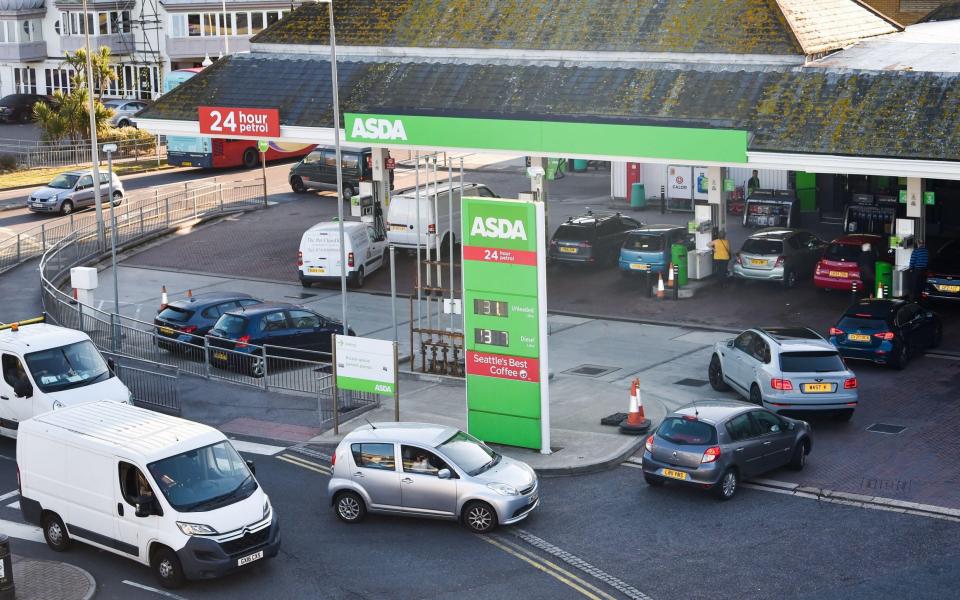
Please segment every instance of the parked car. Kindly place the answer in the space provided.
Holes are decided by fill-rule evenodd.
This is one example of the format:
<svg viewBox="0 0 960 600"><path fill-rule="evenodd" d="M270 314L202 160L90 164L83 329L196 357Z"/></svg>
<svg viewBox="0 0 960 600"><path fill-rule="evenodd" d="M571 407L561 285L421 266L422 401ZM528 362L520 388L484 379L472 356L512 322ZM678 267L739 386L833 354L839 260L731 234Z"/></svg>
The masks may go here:
<svg viewBox="0 0 960 600"><path fill-rule="evenodd" d="M688 250L694 249L695 245L692 234L688 232L687 228L675 225L646 225L628 233L619 254L619 268L622 276L627 277L641 273L666 273L671 261L672 245L681 244L686 246Z"/></svg>
<svg viewBox="0 0 960 600"><path fill-rule="evenodd" d="M435 238L441 241L441 254L445 255L449 250L448 243L452 237L455 245L461 241L457 239L460 229L461 185L457 183L453 185L453 231L450 230L450 215L451 201L448 182L435 185L425 185L418 188L405 189L392 196L387 213L387 235L389 243L399 248L416 249L418 244L423 248L428 244L435 245ZM483 183L463 183L462 191L464 197L498 198L499 196ZM419 236L417 230L419 220Z"/></svg>
<svg viewBox="0 0 960 600"><path fill-rule="evenodd" d="M313 283L339 281L341 273L339 222L330 222L318 223L306 231L301 238L298 254L297 266L299 278L303 287L310 287ZM345 237L344 242L344 252L347 263L346 274L351 284L358 288L363 286L366 277L378 269L389 264L389 254L387 238L370 224L358 221L345 221L343 224Z"/></svg>
<svg viewBox="0 0 960 600"><path fill-rule="evenodd" d="M34 94L11 94L0 99L0 122L7 122L28 123L34 121L34 106L39 102L50 103L50 99L46 96Z"/></svg>
<svg viewBox="0 0 960 600"><path fill-rule="evenodd" d="M708 369L708 378L714 390L723 391L731 387L754 404L766 407L778 413L807 411L828 412L843 420L849 420L858 404L858 384L855 374L849 370L834 346L812 330L801 328L756 328L745 331L733 339L716 344Z"/></svg>
<svg viewBox="0 0 960 600"><path fill-rule="evenodd" d="M817 288L827 290L839 290L850 291L855 280L860 290L864 289L864 283L860 276L858 261L864 244L871 244L872 263L887 256L888 244L887 239L879 235L865 234L854 234L842 236L830 242L816 266L814 273L814 283Z"/></svg>
<svg viewBox="0 0 960 600"><path fill-rule="evenodd" d="M162 586L176 589L188 579L207 579L222 576L276 556L280 547L280 525L269 498L255 478L252 462L245 462L224 434L212 427L140 408L102 401L47 412L22 423L16 454L21 511L25 520L41 527L48 546L56 552L66 551L75 540L150 567Z"/></svg>
<svg viewBox="0 0 960 600"><path fill-rule="evenodd" d="M719 499L728 500L734 496L741 481L784 466L801 471L812 448L812 433L808 422L788 418L745 402L710 400L689 405L669 414L646 440L642 463L644 478L650 486L659 486L669 481L713 490Z"/></svg>
<svg viewBox="0 0 960 600"><path fill-rule="evenodd" d="M259 304L263 302L244 293L224 291L197 294L190 297L170 302L161 308L154 320L157 347L167 350L189 350L202 347L206 335L223 314L231 310Z"/></svg>
<svg viewBox="0 0 960 600"><path fill-rule="evenodd" d="M115 127L127 127L133 125L132 117L141 110L147 107L147 102L139 100L131 100L116 99L104 101L104 106L114 111L108 122Z"/></svg>
<svg viewBox="0 0 960 600"><path fill-rule="evenodd" d="M788 288L793 288L800 280L812 277L816 266L822 255L826 243L807 231L783 228L766 228L758 231L745 240L740 250L736 255L732 271L735 278L749 280L778 281Z"/></svg>
<svg viewBox="0 0 960 600"><path fill-rule="evenodd" d="M337 190L336 152L334 147L317 147L289 170L288 180L292 190L297 193L304 193L310 190ZM360 182L371 181L373 176L371 147L361 149L341 149L341 168L343 188L341 198L347 200L358 193ZM393 171L390 171L391 190L393 188Z"/></svg>
<svg viewBox="0 0 960 600"><path fill-rule="evenodd" d="M332 334L343 335L343 324L303 307L285 303L266 302L228 311L222 315L207 335L210 364L216 367L244 372L254 377L262 377L265 373L264 352L261 346L268 345L267 357L290 357L317 360L317 353L330 353ZM348 335L356 335L351 329Z"/></svg>
<svg viewBox="0 0 960 600"><path fill-rule="evenodd" d="M851 306L829 332L831 342L843 357L870 361L903 369L911 356L926 349L938 347L942 339L942 323L935 313L914 302L897 299L862 299Z"/></svg>
<svg viewBox="0 0 960 600"><path fill-rule="evenodd" d="M926 283L922 293L923 299L952 301L956 302L960 301L960 240L955 239L948 242L933 255L928 266Z"/></svg>
<svg viewBox="0 0 960 600"><path fill-rule="evenodd" d="M333 473L328 485L330 501L339 519L348 523L360 522L368 512L396 514L458 520L474 533L488 533L500 525L507 525L523 520L540 504L539 480L533 469L523 462L501 455L469 434L447 426L418 423L389 422L364 425L351 432L340 442L333 456Z"/></svg>
<svg viewBox="0 0 960 600"><path fill-rule="evenodd" d="M66 215L81 207L94 206L94 195L93 174L91 170L74 170L57 175L47 185L32 192L27 201L27 208L33 212L59 213ZM102 169L99 173L100 179L100 193L103 202L107 202L111 196L109 186L111 179L113 184L113 202L115 207L121 203L125 195L124 187L117 175Z"/></svg>
<svg viewBox="0 0 960 600"><path fill-rule="evenodd" d="M632 218L624 216L619 213L594 213L588 210L585 214L569 218L557 228L550 241L547 259L555 263L565 263L610 265L616 263L628 231L642 227L642 223Z"/></svg>

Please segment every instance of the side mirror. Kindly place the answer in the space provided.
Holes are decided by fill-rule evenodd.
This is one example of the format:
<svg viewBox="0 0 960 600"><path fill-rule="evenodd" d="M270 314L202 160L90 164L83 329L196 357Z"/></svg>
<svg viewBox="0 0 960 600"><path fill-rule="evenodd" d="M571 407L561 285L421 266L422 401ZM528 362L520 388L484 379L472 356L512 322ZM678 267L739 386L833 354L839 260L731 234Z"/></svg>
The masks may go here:
<svg viewBox="0 0 960 600"><path fill-rule="evenodd" d="M149 495L142 495L135 498L135 505L136 507L135 516L139 518L144 518L154 514L153 506L154 502L154 498Z"/></svg>
<svg viewBox="0 0 960 600"><path fill-rule="evenodd" d="M114 359L112 358L108 358L106 362L109 370L112 374L116 374L116 363Z"/></svg>
<svg viewBox="0 0 960 600"><path fill-rule="evenodd" d="M33 394L33 387L31 383L25 380L21 380L15 385L14 390L16 396L24 398L31 398Z"/></svg>
<svg viewBox="0 0 960 600"><path fill-rule="evenodd" d="M793 422L788 422L786 425L786 429L790 431L792 431L796 429L796 424Z"/></svg>
<svg viewBox="0 0 960 600"><path fill-rule="evenodd" d="M726 342L726 346L729 348L733 348L734 344L734 342L733 340L729 340Z"/></svg>
<svg viewBox="0 0 960 600"><path fill-rule="evenodd" d="M256 475L256 469L255 464L253 460L246 460L245 462L248 467L250 471L253 475Z"/></svg>
<svg viewBox="0 0 960 600"><path fill-rule="evenodd" d="M451 477L451 471L448 469L441 469L437 474L438 478L443 480L450 479Z"/></svg>

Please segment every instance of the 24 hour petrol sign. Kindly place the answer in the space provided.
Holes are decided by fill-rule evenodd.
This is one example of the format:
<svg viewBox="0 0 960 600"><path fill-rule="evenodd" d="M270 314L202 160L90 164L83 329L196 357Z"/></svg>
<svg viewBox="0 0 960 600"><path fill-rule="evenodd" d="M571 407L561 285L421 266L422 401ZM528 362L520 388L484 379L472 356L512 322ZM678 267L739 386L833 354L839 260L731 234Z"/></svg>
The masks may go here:
<svg viewBox="0 0 960 600"><path fill-rule="evenodd" d="M213 135L226 137L241 136L264 137L280 137L280 126L279 111L275 109L264 109L225 107L212 107L198 106L200 132Z"/></svg>

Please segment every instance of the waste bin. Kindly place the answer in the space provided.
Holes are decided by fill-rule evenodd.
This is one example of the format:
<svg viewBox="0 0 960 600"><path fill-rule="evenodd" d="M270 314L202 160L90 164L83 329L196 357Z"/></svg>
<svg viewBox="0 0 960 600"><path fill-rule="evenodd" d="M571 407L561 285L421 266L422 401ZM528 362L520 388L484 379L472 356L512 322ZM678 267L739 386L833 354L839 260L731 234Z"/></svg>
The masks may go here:
<svg viewBox="0 0 960 600"><path fill-rule="evenodd" d="M891 263L883 261L877 261L875 265L876 286L884 286L885 290L885 295L888 293L892 295L894 291L893 280L893 266ZM872 290L872 292L876 292L876 290Z"/></svg>
<svg viewBox="0 0 960 600"><path fill-rule="evenodd" d="M632 209L644 209L646 206L646 201L645 188L644 184L638 183L632 183L630 195L631 193L630 205Z"/></svg>
<svg viewBox="0 0 960 600"><path fill-rule="evenodd" d="M573 159L572 164L573 162L573 172L583 172L587 171L588 165L588 161L581 159Z"/></svg>
<svg viewBox="0 0 960 600"><path fill-rule="evenodd" d="M671 262L679 267L678 274L678 284L682 286L686 285L688 281L688 271L687 246L683 244L673 244L671 247Z"/></svg>

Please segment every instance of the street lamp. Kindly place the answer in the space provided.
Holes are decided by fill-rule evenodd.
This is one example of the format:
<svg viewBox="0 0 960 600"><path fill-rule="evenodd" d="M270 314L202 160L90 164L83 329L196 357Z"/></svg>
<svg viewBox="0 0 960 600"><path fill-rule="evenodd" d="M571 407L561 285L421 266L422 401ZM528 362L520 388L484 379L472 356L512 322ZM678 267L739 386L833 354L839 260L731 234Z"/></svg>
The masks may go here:
<svg viewBox="0 0 960 600"><path fill-rule="evenodd" d="M91 138L91 159L93 179L93 189L95 201L95 218L97 223L98 243L102 246L104 242L104 228L99 176L99 161L96 122L94 89L92 63L92 51L90 41L90 29L94 23L87 10L87 0L83 0L82 8L83 12L82 20L84 25L86 56L86 76L89 101L89 119Z"/></svg>
<svg viewBox="0 0 960 600"><path fill-rule="evenodd" d="M118 276L116 254L117 223L114 209L113 186L112 156L117 150L117 146L115 143L103 144L102 150L107 156L108 163L109 183L108 182L111 228L111 236L110 240L111 252L111 263L113 275L114 298L115 304L115 313L118 319L120 314L119 299ZM119 338L118 332L119 325L118 321L113 332L113 351L115 352L119 350L118 342ZM101 202L96 202L98 207Z"/></svg>

